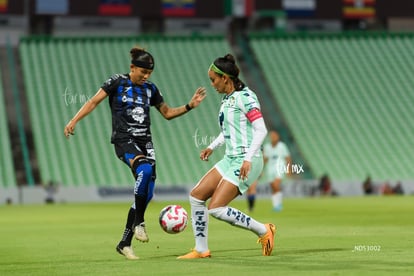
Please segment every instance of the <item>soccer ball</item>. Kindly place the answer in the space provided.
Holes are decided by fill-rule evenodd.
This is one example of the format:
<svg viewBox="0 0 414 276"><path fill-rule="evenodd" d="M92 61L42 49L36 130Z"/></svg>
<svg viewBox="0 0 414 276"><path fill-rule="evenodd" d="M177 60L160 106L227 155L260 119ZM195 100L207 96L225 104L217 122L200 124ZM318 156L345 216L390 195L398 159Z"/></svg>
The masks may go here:
<svg viewBox="0 0 414 276"><path fill-rule="evenodd" d="M161 210L159 217L159 222L162 229L166 232L170 234L174 234L182 232L186 227L187 225L188 215L186 211L182 206L178 205L168 205Z"/></svg>

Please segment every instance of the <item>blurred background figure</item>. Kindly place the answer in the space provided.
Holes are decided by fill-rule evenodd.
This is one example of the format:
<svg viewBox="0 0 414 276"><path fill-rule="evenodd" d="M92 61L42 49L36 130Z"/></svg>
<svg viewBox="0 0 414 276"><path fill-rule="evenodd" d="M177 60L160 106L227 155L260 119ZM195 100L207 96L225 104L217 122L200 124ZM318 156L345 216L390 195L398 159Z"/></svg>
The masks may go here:
<svg viewBox="0 0 414 276"><path fill-rule="evenodd" d="M281 211L283 207L283 198L282 189L281 185L285 175L291 175L291 166L292 162L291 158L290 153L286 144L280 140L279 133L275 130L269 131L270 142L264 145L265 173L266 179L270 181L272 206L274 211Z"/></svg>
<svg viewBox="0 0 414 276"><path fill-rule="evenodd" d="M259 178L263 178L270 185L271 191L271 195L272 207L274 211L281 211L283 207L282 203L283 199L282 189L281 185L282 181L286 175L291 175L291 170L292 162L289 150L286 144L280 140L279 133L275 130L269 131L269 137L270 141L264 145L263 150L264 161L265 165L263 173ZM248 207L249 211L253 211L256 199L258 179L249 188L246 194L247 195Z"/></svg>
<svg viewBox="0 0 414 276"><path fill-rule="evenodd" d="M401 182L397 182L395 186L393 187L387 180L386 182L382 184L380 188L381 194L386 195L403 195L404 193Z"/></svg>
<svg viewBox="0 0 414 276"><path fill-rule="evenodd" d="M50 180L45 186L44 188L47 194L46 198L45 199L45 203L47 204L51 204L55 203L55 194L56 194L58 190L58 186L56 182L52 180Z"/></svg>
<svg viewBox="0 0 414 276"><path fill-rule="evenodd" d="M375 189L370 176L368 176L364 181L362 184L362 187L365 195L368 195L373 194Z"/></svg>
<svg viewBox="0 0 414 276"><path fill-rule="evenodd" d="M251 212L254 210L256 200L257 188L258 180L256 180L249 188L246 193L247 200L248 204L248 211Z"/></svg>
<svg viewBox="0 0 414 276"><path fill-rule="evenodd" d="M404 193L404 192L401 182L399 181L393 189L394 194L396 194L403 195Z"/></svg>
<svg viewBox="0 0 414 276"><path fill-rule="evenodd" d="M337 193L332 187L331 180L328 174L324 174L321 178L320 180L319 187L319 191L320 195L325 196L333 196L337 195Z"/></svg>

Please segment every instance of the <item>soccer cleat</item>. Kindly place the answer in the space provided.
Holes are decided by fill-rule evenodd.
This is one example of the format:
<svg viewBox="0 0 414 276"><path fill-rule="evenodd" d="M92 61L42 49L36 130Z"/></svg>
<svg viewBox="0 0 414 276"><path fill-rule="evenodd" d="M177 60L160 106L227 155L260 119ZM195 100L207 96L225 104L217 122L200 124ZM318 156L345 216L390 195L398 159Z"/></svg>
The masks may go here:
<svg viewBox="0 0 414 276"><path fill-rule="evenodd" d="M127 259L131 260L135 260L139 259L139 257L135 255L131 247L130 246L126 246L122 248L118 245L116 248L116 250L119 254L124 255Z"/></svg>
<svg viewBox="0 0 414 276"><path fill-rule="evenodd" d="M209 258L211 257L210 250L208 250L202 253L197 252L194 248L190 253L177 257L177 259L192 259L205 258Z"/></svg>
<svg viewBox="0 0 414 276"><path fill-rule="evenodd" d="M146 224L142 223L134 227L134 233L135 239L136 239L142 242L148 242L149 240L148 236L146 232L145 225Z"/></svg>
<svg viewBox="0 0 414 276"><path fill-rule="evenodd" d="M270 256L272 252L274 245L274 237L276 230L276 228L274 224L268 223L269 224L265 224L265 226L267 230L266 234L265 234L258 239L257 243L261 243L262 245L262 252L263 256Z"/></svg>

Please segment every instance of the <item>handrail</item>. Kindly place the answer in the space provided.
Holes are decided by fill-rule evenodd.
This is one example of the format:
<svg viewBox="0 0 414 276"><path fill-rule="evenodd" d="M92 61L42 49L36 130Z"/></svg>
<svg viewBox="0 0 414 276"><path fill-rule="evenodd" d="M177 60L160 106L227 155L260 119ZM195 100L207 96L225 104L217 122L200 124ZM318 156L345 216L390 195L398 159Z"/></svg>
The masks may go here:
<svg viewBox="0 0 414 276"><path fill-rule="evenodd" d="M16 63L13 52L13 48L10 41L8 36L6 44L8 61L10 73L12 92L13 95L17 122L19 138L22 150L23 165L25 170L27 184L32 187L35 183L31 165L30 160L29 150L24 127L24 122L23 118L19 91L17 81L16 67Z"/></svg>

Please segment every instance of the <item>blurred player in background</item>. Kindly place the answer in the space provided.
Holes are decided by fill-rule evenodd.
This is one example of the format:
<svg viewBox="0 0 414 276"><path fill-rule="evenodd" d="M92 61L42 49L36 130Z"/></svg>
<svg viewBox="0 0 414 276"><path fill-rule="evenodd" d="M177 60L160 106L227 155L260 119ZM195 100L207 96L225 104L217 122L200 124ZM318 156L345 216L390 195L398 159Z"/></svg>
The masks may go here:
<svg viewBox="0 0 414 276"><path fill-rule="evenodd" d="M154 58L150 53L140 47L135 47L130 50L131 62L129 68L130 72L125 74L116 74L108 79L91 99L82 106L78 112L68 123L64 129L64 136L73 135L77 123L95 109L104 99L108 98L112 116L112 136L111 141L114 145L117 156L131 169L135 179L134 195L135 199L128 213L126 225L122 239L116 247L117 251L128 259L138 259L131 247L132 236L142 242L149 242L145 227L144 214L148 204L153 195L156 174L155 169L155 151L153 146L150 125L150 107L154 105L164 118L168 120L181 116L199 105L205 97L205 88L198 87L188 104L173 108L168 106L156 85L148 80L154 69ZM97 160L99 164L99 156L97 155Z"/></svg>
<svg viewBox="0 0 414 276"><path fill-rule="evenodd" d="M275 211L281 211L283 207L283 196L281 186L282 181L286 175L291 175L292 166L292 162L291 158L290 153L287 146L284 142L280 141L280 137L278 132L274 130L269 132L270 142L264 145L265 173L266 180L270 181L270 185L272 193L271 198L273 209Z"/></svg>
<svg viewBox="0 0 414 276"><path fill-rule="evenodd" d="M213 62L208 71L208 75L212 85L219 93L224 94L221 104L218 120L221 131L217 138L205 149L200 152L200 159L206 161L215 149L223 144L226 145L225 157L206 173L192 190L189 197L191 208L192 225L195 239L195 248L188 254L178 257L178 259L191 259L211 257L208 245L208 219L209 215L233 225L249 230L256 234L259 238L258 242L262 243L262 255L270 256L274 243L275 225L269 223L265 224L259 222L239 210L228 206L231 201L241 194L245 193L248 188L259 176L263 168L263 158L260 148L267 134L267 130L260 109L260 105L256 95L238 78L239 70L232 55L228 54L226 56L218 58ZM211 199L207 207L205 206L208 199Z"/></svg>
<svg viewBox="0 0 414 276"><path fill-rule="evenodd" d="M282 203L283 198L282 194L281 183L285 175L291 175L292 168L291 167L292 162L288 148L280 139L278 132L273 130L269 132L270 142L265 144L263 153L264 155L265 173L260 176L258 180L253 183L249 188L246 194L247 195L248 207L249 211L253 211L255 205L257 190L257 185L260 179L264 178L266 182L270 183L272 194L271 196L273 211L281 211L283 206Z"/></svg>
<svg viewBox="0 0 414 276"><path fill-rule="evenodd" d="M256 201L257 189L258 181L260 180L256 180L249 188L246 193L246 196L248 204L248 208L249 212L252 212L254 210ZM261 177L260 175L259 178Z"/></svg>

